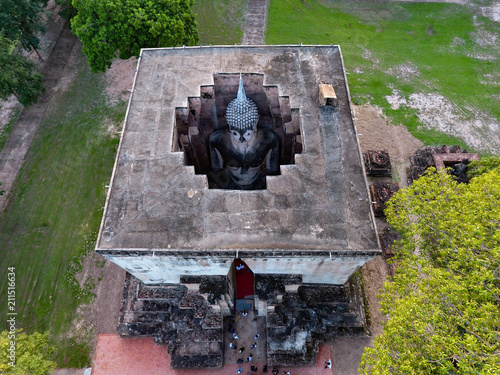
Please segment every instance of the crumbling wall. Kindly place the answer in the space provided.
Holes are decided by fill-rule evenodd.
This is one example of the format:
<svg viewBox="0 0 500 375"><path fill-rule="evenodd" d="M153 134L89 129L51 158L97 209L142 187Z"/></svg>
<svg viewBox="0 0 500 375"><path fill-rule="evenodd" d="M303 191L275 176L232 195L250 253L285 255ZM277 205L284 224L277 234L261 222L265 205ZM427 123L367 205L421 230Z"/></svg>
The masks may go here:
<svg viewBox="0 0 500 375"><path fill-rule="evenodd" d="M191 288L195 285L193 281L199 281L198 290L189 288L185 285L158 285L154 286L146 285L131 275L127 274L118 332L121 336L153 336L156 343L168 345L168 350L172 358L171 368L200 368L223 367L223 346L222 315L220 305L210 304L209 298L216 300L222 299L222 295L214 295L218 293L214 289L210 298L201 292L211 285L218 285L220 290L220 278L201 277L197 280L192 279L186 280Z"/></svg>

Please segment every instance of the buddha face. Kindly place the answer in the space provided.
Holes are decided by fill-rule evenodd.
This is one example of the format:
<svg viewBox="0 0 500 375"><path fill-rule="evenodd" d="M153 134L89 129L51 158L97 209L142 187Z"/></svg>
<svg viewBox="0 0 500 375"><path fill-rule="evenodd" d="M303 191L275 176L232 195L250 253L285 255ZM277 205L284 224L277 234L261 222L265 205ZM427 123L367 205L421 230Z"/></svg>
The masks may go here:
<svg viewBox="0 0 500 375"><path fill-rule="evenodd" d="M251 139L255 133L255 129L254 128L246 130L242 130L233 128L234 129L230 129L232 138L237 142L240 143L248 143Z"/></svg>

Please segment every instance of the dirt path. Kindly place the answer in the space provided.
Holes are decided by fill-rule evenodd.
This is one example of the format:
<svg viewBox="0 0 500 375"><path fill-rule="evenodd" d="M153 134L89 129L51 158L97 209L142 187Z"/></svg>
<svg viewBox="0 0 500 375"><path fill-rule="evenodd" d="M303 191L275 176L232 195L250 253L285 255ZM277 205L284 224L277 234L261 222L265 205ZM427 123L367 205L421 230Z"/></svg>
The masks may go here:
<svg viewBox="0 0 500 375"><path fill-rule="evenodd" d="M267 14L268 0L249 0L248 5L243 39L242 44L245 45L262 45L264 44L267 19Z"/></svg>
<svg viewBox="0 0 500 375"><path fill-rule="evenodd" d="M14 129L7 141L4 148L0 154L0 182L2 182L2 190L5 190L5 194L0 197L0 213L5 208L9 199L9 194L19 171L23 164L27 152L30 146L55 90L67 64L69 57L77 39L71 32L67 23L66 23L63 28L52 51L41 72L44 75L43 84L47 91L40 98L38 102L29 108L24 108Z"/></svg>

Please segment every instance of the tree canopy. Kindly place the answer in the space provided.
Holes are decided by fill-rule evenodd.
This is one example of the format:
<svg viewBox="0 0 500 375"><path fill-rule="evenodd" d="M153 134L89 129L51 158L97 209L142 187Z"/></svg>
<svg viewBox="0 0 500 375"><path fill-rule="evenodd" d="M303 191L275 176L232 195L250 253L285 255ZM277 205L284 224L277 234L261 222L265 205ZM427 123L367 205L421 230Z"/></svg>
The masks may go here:
<svg viewBox="0 0 500 375"><path fill-rule="evenodd" d="M0 373L7 375L47 375L52 373L57 364L49 359L55 348L48 344L49 337L48 332L42 333L36 332L29 335L19 329L16 334L6 331L0 332ZM14 366L11 365L13 358L12 353L9 349L15 335L15 360Z"/></svg>
<svg viewBox="0 0 500 375"><path fill-rule="evenodd" d="M38 98L45 90L42 84L42 75L38 72L34 63L23 56L15 53L11 53L10 42L5 38L0 37L0 98L6 100L13 94L16 96L20 103L27 107L36 102Z"/></svg>
<svg viewBox="0 0 500 375"><path fill-rule="evenodd" d="M472 160L468 166L467 174L468 178L472 178L483 174L487 172L500 166L500 156L496 155L491 156L483 157L479 160Z"/></svg>
<svg viewBox="0 0 500 375"><path fill-rule="evenodd" d="M103 71L110 66L117 50L121 59L126 59L132 56L139 56L140 48L151 48L184 45L192 45L198 42L198 36L195 19L191 9L194 0L73 0L73 5L78 13L71 22L73 32L77 35L83 44L83 51L87 56L92 72Z"/></svg>
<svg viewBox="0 0 500 375"><path fill-rule="evenodd" d="M33 49L38 53L37 48L39 44L38 34L45 31L41 18L43 8L46 4L46 0L0 0L0 99L6 99L13 94L18 98L19 102L25 106L35 103L44 89L42 85L42 75L38 71L34 63L23 56L15 52L14 47L19 41L25 50L29 51Z"/></svg>
<svg viewBox="0 0 500 375"><path fill-rule="evenodd" d="M2 0L0 3L0 33L10 40L19 41L25 50L37 49L39 44L38 33L46 31L41 19L41 12L46 4L46 0Z"/></svg>
<svg viewBox="0 0 500 375"><path fill-rule="evenodd" d="M389 315L382 334L375 338L374 347L365 349L360 368L362 374L500 374L500 167L473 178L469 184L459 184L448 174L432 171L414 182L412 186L399 191L389 203L386 213L389 223L402 234L402 239L393 246L397 267L393 282L386 281L381 297L382 313Z"/></svg>

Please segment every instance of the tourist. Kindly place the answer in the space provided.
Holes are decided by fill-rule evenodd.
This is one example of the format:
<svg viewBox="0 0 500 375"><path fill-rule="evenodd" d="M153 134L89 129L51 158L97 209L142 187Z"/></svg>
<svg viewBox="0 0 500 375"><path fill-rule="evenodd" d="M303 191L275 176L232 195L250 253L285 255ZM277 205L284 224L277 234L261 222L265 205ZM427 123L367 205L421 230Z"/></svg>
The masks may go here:
<svg viewBox="0 0 500 375"><path fill-rule="evenodd" d="M229 344L229 348L233 349L237 349L237 346L231 342Z"/></svg>
<svg viewBox="0 0 500 375"><path fill-rule="evenodd" d="M272 374L274 375L278 375L279 371L278 369L274 368L273 367Z"/></svg>
<svg viewBox="0 0 500 375"><path fill-rule="evenodd" d="M262 367L262 369L263 373L267 373L268 372L268 368L267 364L264 364Z"/></svg>
<svg viewBox="0 0 500 375"><path fill-rule="evenodd" d="M332 368L332 364L330 358L329 360L325 362L325 369L327 368L331 369Z"/></svg>
<svg viewBox="0 0 500 375"><path fill-rule="evenodd" d="M236 362L238 364L242 364L244 362L243 358L238 358Z"/></svg>
<svg viewBox="0 0 500 375"><path fill-rule="evenodd" d="M233 338L237 340L239 339L239 336L235 333L233 333Z"/></svg>
<svg viewBox="0 0 500 375"><path fill-rule="evenodd" d="M245 347L241 347L238 352L240 354L244 352L245 351Z"/></svg>
<svg viewBox="0 0 500 375"><path fill-rule="evenodd" d="M290 372L288 371L282 371L286 374L284 375L290 375Z"/></svg>
<svg viewBox="0 0 500 375"><path fill-rule="evenodd" d="M247 356L246 362L250 362L252 359L253 358L251 352L248 358Z"/></svg>
<svg viewBox="0 0 500 375"><path fill-rule="evenodd" d="M254 336L255 341L256 340L261 336L257 333L255 336Z"/></svg>
<svg viewBox="0 0 500 375"><path fill-rule="evenodd" d="M240 374L242 371L243 370L241 366L240 369L239 367L236 371L237 374Z"/></svg>
<svg viewBox="0 0 500 375"><path fill-rule="evenodd" d="M258 370L258 368L256 366L252 365L251 368L252 373L253 372L257 372Z"/></svg>
<svg viewBox="0 0 500 375"><path fill-rule="evenodd" d="M254 344L251 344L251 349L257 348L256 347L257 345L254 341Z"/></svg>

